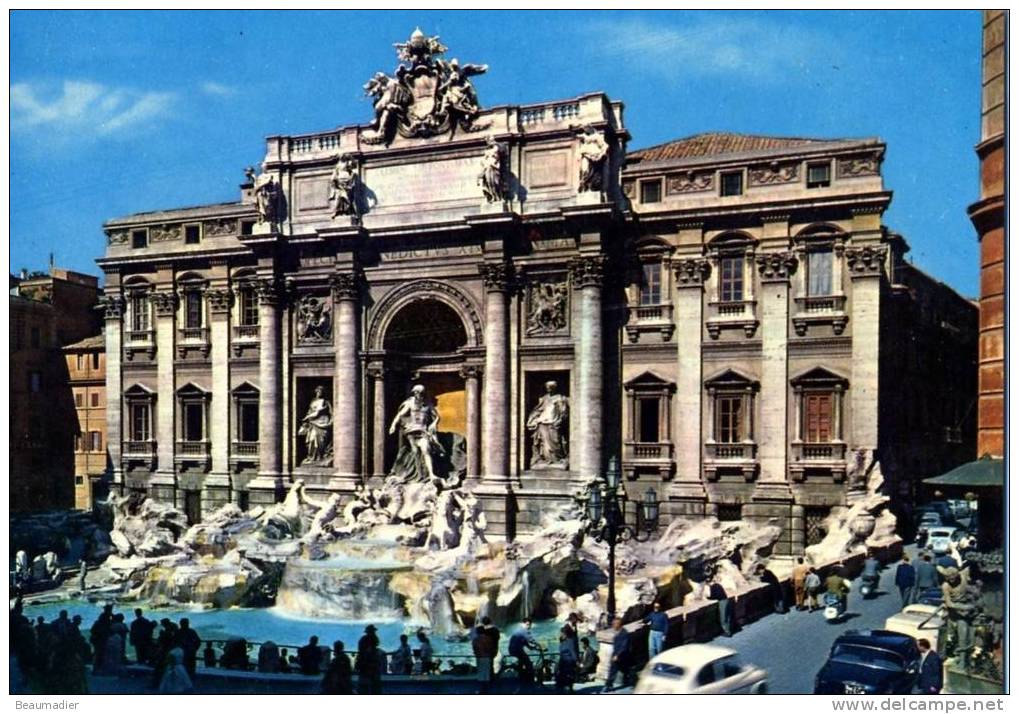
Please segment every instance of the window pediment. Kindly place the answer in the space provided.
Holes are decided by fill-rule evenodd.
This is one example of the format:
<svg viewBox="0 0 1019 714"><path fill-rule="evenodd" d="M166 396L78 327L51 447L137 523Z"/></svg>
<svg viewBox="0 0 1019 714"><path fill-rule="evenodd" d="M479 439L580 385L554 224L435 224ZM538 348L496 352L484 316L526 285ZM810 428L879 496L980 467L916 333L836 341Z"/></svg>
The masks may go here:
<svg viewBox="0 0 1019 714"><path fill-rule="evenodd" d="M793 378L790 382L793 387L801 389L806 388L811 389L832 389L839 388L844 389L848 388L848 379L823 367L817 366Z"/></svg>
<svg viewBox="0 0 1019 714"><path fill-rule="evenodd" d="M757 391L759 388L759 382L748 377L732 369L728 369L704 382L705 386L708 390L723 391L729 390L734 391Z"/></svg>

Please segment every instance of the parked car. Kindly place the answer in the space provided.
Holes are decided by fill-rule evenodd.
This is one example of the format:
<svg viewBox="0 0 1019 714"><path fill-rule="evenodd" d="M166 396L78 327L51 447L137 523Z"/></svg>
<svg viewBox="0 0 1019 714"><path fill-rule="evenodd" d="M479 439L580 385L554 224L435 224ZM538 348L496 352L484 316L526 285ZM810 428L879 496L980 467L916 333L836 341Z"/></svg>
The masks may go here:
<svg viewBox="0 0 1019 714"><path fill-rule="evenodd" d="M929 641L933 650L937 651L940 631L944 623L944 609L938 605L918 604L907 605L901 612L887 618L884 629L910 636L917 640L923 638Z"/></svg>
<svg viewBox="0 0 1019 714"><path fill-rule="evenodd" d="M927 531L927 537L926 546L936 555L943 555L947 553L951 550L953 544L957 543L963 533L954 527L939 526L931 528Z"/></svg>
<svg viewBox="0 0 1019 714"><path fill-rule="evenodd" d="M690 644L666 650L650 660L640 674L634 692L640 694L706 694L737 693L766 694L768 689L768 673L759 667L741 662L737 652L728 648L706 644Z"/></svg>
<svg viewBox="0 0 1019 714"><path fill-rule="evenodd" d="M955 500L949 500L948 503L950 509L953 516L956 520L968 518L971 514L970 509L969 502L961 499L957 499Z"/></svg>
<svg viewBox="0 0 1019 714"><path fill-rule="evenodd" d="M831 649L828 659L816 676L814 694L910 694L919 674L920 652L913 637L888 630L847 631L837 639Z"/></svg>
<svg viewBox="0 0 1019 714"><path fill-rule="evenodd" d="M940 515L934 512L927 512L919 519L917 530L917 544L922 547L926 545L929 531L932 528L942 527L943 523Z"/></svg>

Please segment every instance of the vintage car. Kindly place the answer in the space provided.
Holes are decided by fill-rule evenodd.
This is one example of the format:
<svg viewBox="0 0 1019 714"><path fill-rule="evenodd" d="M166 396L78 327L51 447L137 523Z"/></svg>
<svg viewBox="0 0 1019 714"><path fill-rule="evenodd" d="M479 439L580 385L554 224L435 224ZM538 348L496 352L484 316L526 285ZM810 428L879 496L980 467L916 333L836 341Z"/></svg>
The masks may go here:
<svg viewBox="0 0 1019 714"><path fill-rule="evenodd" d="M915 640L910 636L887 630L861 630L847 632L837 638L830 651L829 658L815 677L814 694L911 694L919 673L920 653Z"/></svg>
<svg viewBox="0 0 1019 714"><path fill-rule="evenodd" d="M761 668L741 662L737 652L728 648L705 644L690 644L666 650L649 661L640 674L634 692L641 694L734 694L739 693L766 694L768 687L767 672Z"/></svg>
<svg viewBox="0 0 1019 714"><path fill-rule="evenodd" d="M936 555L942 555L948 553L954 544L965 534L953 527L948 526L928 528L927 539L927 546Z"/></svg>
<svg viewBox="0 0 1019 714"><path fill-rule="evenodd" d="M884 629L910 636L917 640L926 639L930 642L933 650L937 651L940 631L944 623L944 608L936 605L922 604L907 605L901 612L887 618Z"/></svg>

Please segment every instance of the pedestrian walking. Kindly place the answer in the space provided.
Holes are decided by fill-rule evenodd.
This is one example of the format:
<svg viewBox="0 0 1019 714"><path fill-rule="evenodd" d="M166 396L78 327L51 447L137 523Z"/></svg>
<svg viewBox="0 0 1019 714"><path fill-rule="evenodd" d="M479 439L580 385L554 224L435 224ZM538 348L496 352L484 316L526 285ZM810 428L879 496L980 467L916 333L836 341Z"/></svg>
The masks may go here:
<svg viewBox="0 0 1019 714"><path fill-rule="evenodd" d="M580 640L580 655L578 665L578 681L589 681L593 676L597 670L600 659L596 650L592 647L588 638L585 637Z"/></svg>
<svg viewBox="0 0 1019 714"><path fill-rule="evenodd" d="M939 588L940 584L940 580L937 571L932 562L931 554L924 553L922 557L915 565L915 592L914 599L918 601L926 591Z"/></svg>
<svg viewBox="0 0 1019 714"><path fill-rule="evenodd" d="M333 647L332 657L327 667L322 683L322 694L338 694L345 695L353 693L352 676L352 667L349 657L344 650L344 643L340 641L335 641Z"/></svg>
<svg viewBox="0 0 1019 714"><path fill-rule="evenodd" d="M649 659L653 658L663 650L669 626L669 620L667 614L662 611L661 601L655 601L653 605L653 611L642 621L649 627L648 640L648 655Z"/></svg>
<svg viewBox="0 0 1019 714"><path fill-rule="evenodd" d="M615 681L618 675L622 676L623 687L627 682L627 675L630 664L630 635L623 626L622 618L616 617L612 623L613 636L612 645L612 653L605 685L602 691L607 693L615 688Z"/></svg>
<svg viewBox="0 0 1019 714"><path fill-rule="evenodd" d="M896 569L895 576L895 585L900 590L901 604L904 607L914 602L914 590L916 583L916 571L914 567L910 562L909 554L903 554L902 559Z"/></svg>
<svg viewBox="0 0 1019 714"><path fill-rule="evenodd" d="M796 609L801 611L806 608L806 580L811 568L805 564L803 557L798 557L797 563L792 572L792 580L794 596L794 602Z"/></svg>
<svg viewBox="0 0 1019 714"><path fill-rule="evenodd" d="M921 661L917 687L918 693L931 695L940 693L943 687L943 662L939 654L932 650L930 641L922 637L916 641L921 654Z"/></svg>
<svg viewBox="0 0 1019 714"><path fill-rule="evenodd" d="M820 607L819 598L822 588L822 582L815 568L811 567L804 581L804 585L806 593L809 610L811 612Z"/></svg>

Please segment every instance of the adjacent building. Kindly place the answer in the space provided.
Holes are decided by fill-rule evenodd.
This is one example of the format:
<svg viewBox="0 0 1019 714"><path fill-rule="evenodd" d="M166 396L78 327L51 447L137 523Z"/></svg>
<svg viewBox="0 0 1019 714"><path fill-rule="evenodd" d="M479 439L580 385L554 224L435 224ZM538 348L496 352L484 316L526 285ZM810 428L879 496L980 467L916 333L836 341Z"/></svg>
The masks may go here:
<svg viewBox="0 0 1019 714"><path fill-rule="evenodd" d="M415 385L422 385L437 407L442 458L453 461L485 504L491 531L509 536L535 528L543 515L619 460L632 501L654 493L666 517L702 514L773 521L783 528L782 551L795 552L819 537L822 517L860 487L874 459L880 459L893 494L905 494L922 474L916 458L895 448L920 402L901 403L903 388L935 389L973 364L974 306L905 262L906 242L881 223L891 197L879 173L885 146L878 140L820 140L705 134L630 153L622 103L597 92L554 102L480 109L471 79L485 68L445 62L439 40L417 33L399 47L401 63L393 76L375 75L368 88L378 98L374 123L269 139L260 172L250 171L237 202L137 214L107 221L105 315L108 453L113 486L174 502L194 521L223 503L271 503L297 478L312 492L349 494L386 477L401 453L400 411ZM957 438L972 438L961 396L946 390L943 407L927 416L932 461L953 461Z"/></svg>
<svg viewBox="0 0 1019 714"><path fill-rule="evenodd" d="M13 279L9 297L10 315L10 357L11 427L10 494L12 512L75 507L74 467L74 445L79 426L69 382L68 366L63 357L61 346L98 332L99 320L94 309L100 293L96 277L52 267L48 273L23 273L21 277Z"/></svg>
<svg viewBox="0 0 1019 714"><path fill-rule="evenodd" d="M74 508L90 511L96 501L103 500L107 494L105 477L110 472L106 448L106 390L105 339L102 334L98 334L62 347L68 376L68 385L73 401L76 414L76 429L74 435Z"/></svg>

